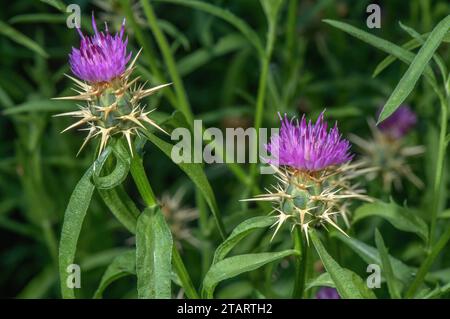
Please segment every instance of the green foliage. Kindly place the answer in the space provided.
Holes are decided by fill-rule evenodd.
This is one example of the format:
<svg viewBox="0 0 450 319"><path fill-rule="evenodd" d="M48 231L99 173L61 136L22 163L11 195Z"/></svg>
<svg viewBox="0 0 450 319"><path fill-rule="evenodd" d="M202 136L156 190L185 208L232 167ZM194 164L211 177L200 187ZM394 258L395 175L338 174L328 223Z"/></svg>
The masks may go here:
<svg viewBox="0 0 450 319"><path fill-rule="evenodd" d="M77 102L51 99L73 94L71 85L64 74L72 75L67 56L72 47L79 47L79 34L66 26L68 2L59 0L17 1L10 2L0 13L0 110L0 139L0 224L2 240L0 246L0 297L15 298L272 298L314 298L320 287L335 287L342 298L448 298L450 294L450 254L448 148L450 137L448 130L450 91L449 59L450 53L450 4L441 0L429 4L420 0L382 3L382 29L370 29L365 25L366 3L339 1L260 0L256 1L218 0L136 0L80 1L82 32L92 34L91 15L94 11L99 29L106 20L111 31L117 32L125 16L128 47L133 56L143 47L133 75L152 86L172 82L166 89L141 101L150 108L158 108L148 116L168 132L181 126L193 132L193 119L202 119L204 128L257 127L280 127L277 113L315 118L325 107L330 126L336 119L344 138L355 135L368 141L375 129L366 123L384 120L406 101L417 115L417 125L400 142L402 151L408 153L413 146L424 145L425 155L406 158L406 162L424 186L421 190L404 179L401 187L387 192L380 181L372 178L381 167L369 169L355 179L374 201L369 203L348 202L343 208L348 209L348 223L333 219L348 235L315 225L307 243L303 234L283 224L273 238L279 212L262 202L240 201L273 189L274 176L258 174L259 165L226 161L224 165L173 163L170 157L174 146L168 137L148 126L145 135L133 136L132 153L120 134L115 134L106 150L98 157L98 138L76 156L84 133L76 131L59 134L71 122L53 115L78 110ZM366 283L368 263L381 266L382 289L368 289ZM81 265L82 289L68 288L68 265ZM353 145L354 161L359 161L362 150ZM247 154L257 148L247 145ZM228 160L226 151L217 155Z"/></svg>
<svg viewBox="0 0 450 319"><path fill-rule="evenodd" d="M311 231L310 236L316 250L327 272L333 281L339 294L342 298L357 299L376 298L374 293L368 288L366 284L358 275L351 271L340 266L328 253L317 235L315 231Z"/></svg>
<svg viewBox="0 0 450 319"><path fill-rule="evenodd" d="M171 256L173 242L170 230L165 221L161 210L156 207L151 208L147 208L138 218L136 234L136 265L138 298L171 298L171 266L172 254Z"/></svg>

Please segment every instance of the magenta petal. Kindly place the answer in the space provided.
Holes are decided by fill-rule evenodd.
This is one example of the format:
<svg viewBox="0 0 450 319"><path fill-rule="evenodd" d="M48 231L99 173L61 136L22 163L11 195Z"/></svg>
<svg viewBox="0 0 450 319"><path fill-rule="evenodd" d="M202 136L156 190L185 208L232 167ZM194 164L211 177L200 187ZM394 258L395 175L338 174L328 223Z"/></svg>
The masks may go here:
<svg viewBox="0 0 450 319"><path fill-rule="evenodd" d="M95 32L93 36L85 36L79 31L81 38L80 49L73 48L69 56L69 62L73 73L79 78L92 83L107 82L121 75L125 72L126 66L131 57L131 53L127 54L127 39L123 40L124 30L124 25L122 25L121 31L112 36L106 27L105 32L98 32L94 17L92 15L92 23Z"/></svg>
<svg viewBox="0 0 450 319"><path fill-rule="evenodd" d="M349 151L350 147L349 141L343 139L336 124L333 128L328 131L328 126L324 119L323 111L314 125L310 120L307 124L305 116L303 116L300 122L287 119L287 114L281 120L281 126L279 134L272 136L270 143L265 147L276 160L269 160L270 163L279 165L288 166L301 170L310 171L319 171L331 166L341 164L351 160L352 156Z"/></svg>

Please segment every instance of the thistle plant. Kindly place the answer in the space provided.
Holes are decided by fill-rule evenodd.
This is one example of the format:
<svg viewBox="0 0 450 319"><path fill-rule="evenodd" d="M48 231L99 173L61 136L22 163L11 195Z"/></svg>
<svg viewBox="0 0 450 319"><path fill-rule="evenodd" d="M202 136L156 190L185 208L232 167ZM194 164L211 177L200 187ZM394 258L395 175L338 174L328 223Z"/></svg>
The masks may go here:
<svg viewBox="0 0 450 319"><path fill-rule="evenodd" d="M279 134L272 136L270 142L266 147L271 154L273 158L268 161L275 170L278 183L266 194L260 195L250 200L263 201L269 201L274 203L273 209L278 215L274 236L286 221L290 221L294 227L298 226L304 233L308 241L308 228L324 227L331 226L346 234L338 224L338 217L342 217L346 224L349 225L348 217L351 201L356 199L367 201L371 199L364 194L364 190L357 183L353 183L352 180L366 171L358 169L358 164L351 164L350 144L348 140L342 138L336 123L332 129L328 130L328 125L324 120L324 112L322 112L315 123L307 122L304 114L301 121L290 119L285 115L281 120L281 128Z"/></svg>
<svg viewBox="0 0 450 319"><path fill-rule="evenodd" d="M98 31L94 16L92 15L93 36L84 35L80 29L76 29L81 37L80 49L74 48L69 56L69 60L72 72L79 79L69 76L76 84L75 92L79 95L55 98L61 100L72 100L84 102L84 105L79 104L79 110L60 114L56 116L70 116L78 120L61 132L82 126L88 133L78 153L82 150L89 141L96 137L100 138L98 154L102 153L112 136L119 134L125 138L131 153L133 153L132 136L139 134L139 130L146 130L145 122L163 132L166 132L148 116L153 110L147 110L145 105L141 103L142 99L155 93L170 84L165 84L150 88L145 88L145 84L138 84L139 77L131 78L140 50L128 66L132 53L127 51L128 38L124 39L125 21L124 19L120 31L114 35L109 33L108 27L105 23L105 31Z"/></svg>
<svg viewBox="0 0 450 319"><path fill-rule="evenodd" d="M407 146L405 138L415 126L417 122L417 117L409 106L402 105L388 118L376 126L374 120L369 120L369 126L373 135L370 140L366 140L354 134L350 137L353 143L357 145L362 151L362 155L360 159L361 165L368 168L374 169L366 175L368 182L381 176L384 192L389 192L392 185L398 190L402 190L402 179L405 178L418 188L423 188L423 182L413 172L408 163L408 158L422 154L425 150L424 146L419 145L411 146Z"/></svg>
<svg viewBox="0 0 450 319"><path fill-rule="evenodd" d="M410 6L391 4L390 12L402 12L403 22L420 27L417 31L400 24L405 33L398 43L387 41L400 35L391 20L396 14L387 15L379 32L367 28L363 20L354 22L362 25L362 29L340 21L318 19L336 17L336 10L317 10L321 5L294 0L226 1L171 0L159 1L131 0L83 1L83 9L100 8L95 18L80 12L91 31L46 25L64 20L62 1L46 1L33 7L37 12L17 12L26 7L25 0L18 0L18 5L4 8L12 14L1 17L3 63L0 87L1 122L4 145L0 164L2 204L0 211L0 229L8 232L0 282L19 298L102 298L234 298L445 298L450 296L448 243L450 239L448 166L450 82L448 69L450 16L446 17L444 0L433 1L434 10L420 0L412 0ZM164 129L186 128L190 133L193 155L215 155L226 163L215 166L197 162L173 163L173 154L182 148L163 134L158 118L164 118ZM69 147L81 133L59 135L61 118L49 120L48 115L56 110L73 123L66 128L86 133L80 149L89 155L76 159ZM203 119L205 126L244 129L244 139L238 138L238 152L231 152L228 135L197 127L195 119ZM307 113L297 119L282 115L280 132L266 142L260 129L269 126L268 117L278 114ZM264 143L272 158L266 159L276 172L273 176L258 176L257 152ZM61 70L67 69L77 94L49 102L49 97L71 95L57 92L61 87ZM375 119L364 124L370 110L362 106L382 97L386 102ZM329 33L331 25L367 44L359 45L352 41L352 55L348 54L347 37ZM153 93L160 92L165 109L151 114ZM239 163L239 147L251 142L246 149L250 163ZM374 64L374 58L385 58L374 68L374 79L367 77L367 66ZM397 77L402 68L384 72L398 62L408 69L401 79ZM58 52L71 53L61 66L56 66ZM74 48L65 47L70 32L75 37ZM257 14L260 18L248 25L246 13ZM317 105L332 104L331 112L321 112ZM386 192L379 194L380 184L374 178L384 181ZM237 125L223 118L247 119ZM372 289L370 284L381 280L382 289ZM390 96L385 95L393 82L398 83ZM238 201L253 196L251 205ZM337 124L325 120L332 115L338 119ZM176 189L189 190L184 199ZM302 30L313 28L319 32L299 32L299 24ZM147 89L144 79L158 87ZM274 185L263 191L267 179ZM191 304L182 301L185 314ZM384 55L374 54L373 47L383 51ZM308 114L318 114L318 119L309 120ZM23 272L23 259L31 261ZM426 156L412 160L423 152L426 145ZM342 134L344 129L360 136ZM432 29L431 22L443 19ZM132 280L115 280L132 275ZM171 14L157 14L169 9ZM357 17L356 11L346 16Z"/></svg>

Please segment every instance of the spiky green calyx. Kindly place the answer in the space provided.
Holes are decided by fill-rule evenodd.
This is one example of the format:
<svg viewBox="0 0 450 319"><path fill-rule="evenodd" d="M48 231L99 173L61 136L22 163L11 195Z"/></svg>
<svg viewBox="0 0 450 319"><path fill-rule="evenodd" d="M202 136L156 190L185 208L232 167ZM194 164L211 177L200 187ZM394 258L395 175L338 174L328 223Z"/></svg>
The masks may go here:
<svg viewBox="0 0 450 319"><path fill-rule="evenodd" d="M361 149L361 155L358 161L361 166L371 170L366 176L367 180L371 181L379 177L382 181L384 192L391 192L392 185L398 190L402 190L402 179L405 178L419 189L423 188L423 182L416 176L408 163L410 157L418 156L425 152L425 147L420 145L410 146L405 145L405 140L401 138L392 138L392 136L385 133L377 128L373 120L369 120L369 124L372 134L372 139L366 140L354 134L350 135L351 141Z"/></svg>
<svg viewBox="0 0 450 319"><path fill-rule="evenodd" d="M349 227L348 217L349 213L348 207L353 199L368 201L372 200L364 194L365 190L358 188L358 185L352 183L352 179L366 172L363 170L358 170L358 165L345 164L338 167L330 167L326 170L314 172L310 172L293 169L289 167L281 168L273 167L276 172L276 177L279 183L273 186L273 190L268 190L268 194L263 194L248 200L253 201L270 201L274 203L273 212L278 213L278 218L275 224L276 228L273 236L275 236L283 224L287 221L291 222L292 227L299 226L308 240L308 229L311 227L315 228L320 227L326 228L329 225L346 234L338 224L338 219L340 216Z"/></svg>
<svg viewBox="0 0 450 319"><path fill-rule="evenodd" d="M104 82L89 84L81 81L69 76L68 77L74 81L77 87L75 91L80 94L73 96L57 98L56 99L84 101L84 105L78 105L80 110L56 115L57 116L69 116L79 119L75 123L63 130L62 133L74 128L84 126L86 127L79 129L88 131L87 135L78 153L79 153L90 140L96 137L100 137L99 154L103 151L112 136L118 134L123 136L126 140L132 154L133 153L132 142L132 136L138 134L141 130L146 130L145 123L149 124L167 134L163 129L159 126L148 116L153 110L147 111L145 105L141 105L141 100L146 97L171 84L165 84L155 87L146 89L144 84L138 85L139 76L130 81L130 76L134 69L134 65L139 55L139 52L133 61L122 75L108 82Z"/></svg>

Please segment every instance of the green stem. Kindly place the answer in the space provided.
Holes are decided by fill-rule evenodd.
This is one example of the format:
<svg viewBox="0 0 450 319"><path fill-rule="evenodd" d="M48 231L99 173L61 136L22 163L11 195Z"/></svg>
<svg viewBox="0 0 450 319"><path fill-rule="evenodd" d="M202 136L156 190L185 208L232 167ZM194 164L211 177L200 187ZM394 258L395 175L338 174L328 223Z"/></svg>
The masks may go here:
<svg viewBox="0 0 450 319"><path fill-rule="evenodd" d="M42 230L44 234L45 241L49 250L49 253L54 263L54 265L58 265L58 246L56 237L52 228L49 220L45 219L41 224Z"/></svg>
<svg viewBox="0 0 450 319"><path fill-rule="evenodd" d="M450 239L450 228L448 228L435 245L433 246L436 229L437 219L440 207L441 193L441 188L443 169L445 160L446 148L447 145L446 140L449 101L450 97L447 90L447 99L440 97L441 105L441 127L439 141L439 145L436 168L436 174L434 182L434 192L430 232L429 237L429 248L433 247L430 253L421 266L413 282L409 288L406 295L407 298L412 298L415 294L417 290L423 283L426 275L441 251L446 245Z"/></svg>
<svg viewBox="0 0 450 319"><path fill-rule="evenodd" d="M131 160L130 170L133 178L140 194L145 202L146 206L151 207L157 205L157 200L146 175L143 164L143 160L140 155L135 154Z"/></svg>
<svg viewBox="0 0 450 319"><path fill-rule="evenodd" d="M302 233L300 227L296 227L293 234L294 247L299 253L295 258L295 276L294 287L292 295L293 298L303 298L306 279L306 272L308 256L308 249L306 244L302 237Z"/></svg>
<svg viewBox="0 0 450 319"><path fill-rule="evenodd" d="M256 144L252 146L252 150L258 158L259 134L259 130L261 126L263 118L267 84L268 80L270 62L275 42L276 28L276 23L270 23L269 21L267 40L265 51L264 55L260 57L261 59L261 72L259 80L257 97L255 118L254 123L254 127L257 133ZM250 173L250 186L253 186L256 178L257 172L257 162L251 166Z"/></svg>
<svg viewBox="0 0 450 319"><path fill-rule="evenodd" d="M172 80L174 84L176 94L178 99L180 111L183 113L188 121L189 125L192 125L194 120L185 89L182 81L177 69L177 67L169 45L165 36L161 30L158 24L157 19L152 6L148 0L141 0L142 5L150 27L154 35L160 49L165 62L169 73Z"/></svg>
<svg viewBox="0 0 450 319"><path fill-rule="evenodd" d="M149 44L150 42L145 37L142 30L136 22L133 13L131 6L130 0L121 0L122 4L122 7L125 12L128 22L135 33L137 41L139 42L143 49L143 54L146 60L150 67L153 76L161 83L167 82L164 76L161 72L156 63L157 59L154 56L152 48ZM172 90L168 89L164 89L163 93L167 98L172 105L176 108L177 100Z"/></svg>
<svg viewBox="0 0 450 319"><path fill-rule="evenodd" d="M436 258L442 250L446 245L450 239L450 228L447 228L446 232L443 234L432 250L419 269L413 282L407 292L406 295L407 298L413 298L417 290L422 284L425 278L425 277L433 263Z"/></svg>
<svg viewBox="0 0 450 319"><path fill-rule="evenodd" d="M148 0L141 0L144 10L146 16L151 29L155 37L162 54L169 73L174 85L178 100L179 108L175 102L174 106L180 110L186 118L188 122L192 127L194 118L184 86L182 80L178 71L176 63L166 38L160 28L157 22L157 19L152 6ZM246 184L250 184L248 179L243 169L231 161L225 161L225 162L232 173L242 182ZM223 152L221 151L217 154L223 158ZM198 133L203 135L203 131Z"/></svg>
<svg viewBox="0 0 450 319"><path fill-rule="evenodd" d="M429 238L429 247L431 247L433 243L436 230L437 217L440 209L441 191L442 187L441 187L444 164L445 160L446 146L447 146L446 139L447 130L448 112L449 97L447 94L447 98L442 97L440 98L441 114L441 119L439 141L439 146L438 153L436 161L436 173L434 181L433 194L433 204L432 209L431 224Z"/></svg>
<svg viewBox="0 0 450 319"><path fill-rule="evenodd" d="M294 46L296 35L297 13L298 4L298 0L289 0L288 13L286 25L286 49L287 59L290 63L294 54Z"/></svg>
<svg viewBox="0 0 450 319"><path fill-rule="evenodd" d="M191 299L198 299L199 297L197 292L193 285L193 284L189 275L187 271L179 253L175 245L173 245L172 260L173 265L185 291L186 296Z"/></svg>

